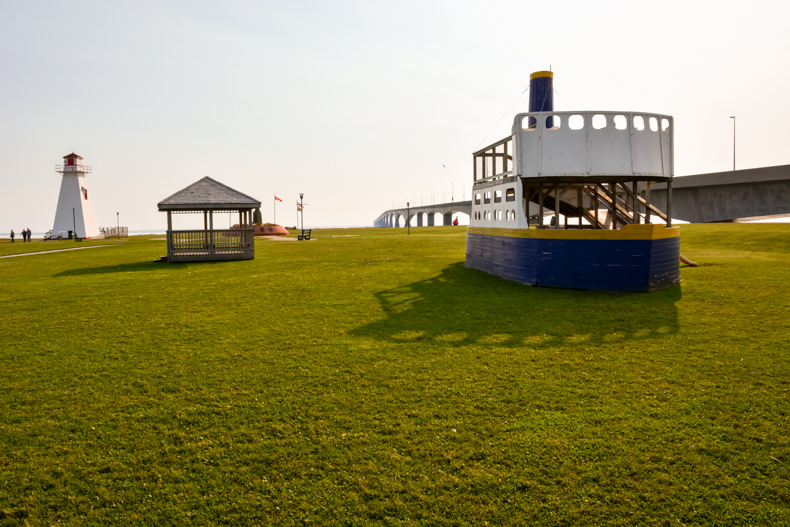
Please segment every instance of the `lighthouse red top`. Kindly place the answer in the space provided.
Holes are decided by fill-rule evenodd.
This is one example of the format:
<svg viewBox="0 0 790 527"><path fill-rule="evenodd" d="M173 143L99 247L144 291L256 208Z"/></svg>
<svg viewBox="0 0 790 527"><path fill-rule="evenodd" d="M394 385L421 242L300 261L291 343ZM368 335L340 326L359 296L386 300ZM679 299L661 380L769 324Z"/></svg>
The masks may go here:
<svg viewBox="0 0 790 527"><path fill-rule="evenodd" d="M64 165L69 166L76 166L80 165L79 161L77 160L81 160L84 159L80 156L72 152L72 153L65 156L64 157Z"/></svg>

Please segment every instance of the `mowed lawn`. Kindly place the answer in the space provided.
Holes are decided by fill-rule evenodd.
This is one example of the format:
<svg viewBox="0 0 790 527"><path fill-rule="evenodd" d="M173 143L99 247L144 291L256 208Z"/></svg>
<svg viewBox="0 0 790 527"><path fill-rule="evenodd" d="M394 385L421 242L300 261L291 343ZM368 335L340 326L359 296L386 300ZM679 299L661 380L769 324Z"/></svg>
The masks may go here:
<svg viewBox="0 0 790 527"><path fill-rule="evenodd" d="M567 525L789 525L790 514L790 225L683 225L682 252L701 267L681 267L681 286L649 294L621 294L533 288L464 268L465 228L315 230L310 242L257 240L254 261L181 264L153 263L166 250L162 235L95 242L0 243L0 255L99 244L105 247L0 259L2 320L0 335L0 525Z"/></svg>

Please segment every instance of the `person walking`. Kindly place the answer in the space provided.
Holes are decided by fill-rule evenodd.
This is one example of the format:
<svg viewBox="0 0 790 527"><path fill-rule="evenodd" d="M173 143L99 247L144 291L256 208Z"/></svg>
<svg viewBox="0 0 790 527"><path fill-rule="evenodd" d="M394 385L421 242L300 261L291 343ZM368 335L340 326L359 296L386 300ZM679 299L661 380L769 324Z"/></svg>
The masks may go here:
<svg viewBox="0 0 790 527"><path fill-rule="evenodd" d="M13 230L13 228L10 233L11 243L14 243L15 241L15 234Z"/></svg>
<svg viewBox="0 0 790 527"><path fill-rule="evenodd" d="M32 240L32 232L28 227L27 230L27 238L28 242L31 242Z"/></svg>
<svg viewBox="0 0 790 527"><path fill-rule="evenodd" d="M25 229L22 230L23 239L23 243L26 242L27 242L27 230Z"/></svg>

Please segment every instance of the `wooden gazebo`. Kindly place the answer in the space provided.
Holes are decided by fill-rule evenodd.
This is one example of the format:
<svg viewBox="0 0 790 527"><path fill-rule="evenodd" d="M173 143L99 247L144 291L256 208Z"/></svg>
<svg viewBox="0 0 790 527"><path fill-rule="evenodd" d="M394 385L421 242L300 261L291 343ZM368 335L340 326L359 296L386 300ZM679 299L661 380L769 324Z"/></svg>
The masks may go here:
<svg viewBox="0 0 790 527"><path fill-rule="evenodd" d="M253 211L261 208L261 202L247 195L237 191L209 177L205 177L158 203L158 210L167 212L167 260L171 262L231 260L254 259L254 238ZM172 214L203 214L204 230L173 230ZM214 229L214 213L238 213L238 227L226 229Z"/></svg>

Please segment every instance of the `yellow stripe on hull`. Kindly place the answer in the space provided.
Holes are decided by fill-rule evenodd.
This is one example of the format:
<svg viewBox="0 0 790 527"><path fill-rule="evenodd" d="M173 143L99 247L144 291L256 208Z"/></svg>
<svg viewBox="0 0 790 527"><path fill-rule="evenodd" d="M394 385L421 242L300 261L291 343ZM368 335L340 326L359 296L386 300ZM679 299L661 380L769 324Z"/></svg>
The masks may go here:
<svg viewBox="0 0 790 527"><path fill-rule="evenodd" d="M680 237L680 231L678 227L668 227L658 224L640 224L636 225L626 225L622 228L617 230L593 229L511 229L476 227L467 227L467 233L514 238L549 239L566 240L653 240Z"/></svg>

